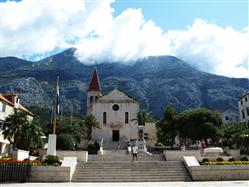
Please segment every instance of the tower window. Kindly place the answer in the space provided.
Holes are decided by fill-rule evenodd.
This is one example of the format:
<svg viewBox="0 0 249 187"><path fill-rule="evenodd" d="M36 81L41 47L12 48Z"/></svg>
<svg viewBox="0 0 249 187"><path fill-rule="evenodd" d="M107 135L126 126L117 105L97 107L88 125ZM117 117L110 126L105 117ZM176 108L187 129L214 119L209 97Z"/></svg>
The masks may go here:
<svg viewBox="0 0 249 187"><path fill-rule="evenodd" d="M106 112L103 112L103 124L106 124L107 119L107 115Z"/></svg>
<svg viewBox="0 0 249 187"><path fill-rule="evenodd" d="M129 113L127 112L125 112L125 122L126 124L129 123Z"/></svg>
<svg viewBox="0 0 249 187"><path fill-rule="evenodd" d="M243 105L243 100L240 101L241 105Z"/></svg>
<svg viewBox="0 0 249 187"><path fill-rule="evenodd" d="M90 105L93 101L93 96L90 96Z"/></svg>

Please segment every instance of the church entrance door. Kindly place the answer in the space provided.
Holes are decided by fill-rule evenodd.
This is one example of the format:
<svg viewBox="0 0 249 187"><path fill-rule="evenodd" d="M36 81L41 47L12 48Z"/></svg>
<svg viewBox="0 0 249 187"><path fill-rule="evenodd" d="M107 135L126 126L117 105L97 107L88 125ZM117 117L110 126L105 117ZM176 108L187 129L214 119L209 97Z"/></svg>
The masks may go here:
<svg viewBox="0 0 249 187"><path fill-rule="evenodd" d="M113 141L119 141L119 130L113 130L113 134L112 137Z"/></svg>

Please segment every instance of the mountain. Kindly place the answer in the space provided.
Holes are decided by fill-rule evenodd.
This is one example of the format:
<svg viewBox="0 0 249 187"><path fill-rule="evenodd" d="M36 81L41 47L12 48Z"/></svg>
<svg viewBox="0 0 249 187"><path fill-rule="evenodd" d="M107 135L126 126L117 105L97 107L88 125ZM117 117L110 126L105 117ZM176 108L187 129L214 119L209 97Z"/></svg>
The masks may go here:
<svg viewBox="0 0 249 187"><path fill-rule="evenodd" d="M166 105L172 105L179 111L190 108L203 107L214 109L222 109L226 108L230 109L237 110L237 99L249 89L249 80L244 78L230 78L202 72L192 67L185 62L173 56L153 56L141 59L129 64L108 62L97 64L102 90L105 94L114 88L118 88L139 101L141 107L151 110L156 117L160 117ZM60 53L36 62L32 62L13 57L0 58L0 93L19 93L21 97L21 102L28 106L37 106L44 109L51 110L54 94L56 76L59 75L60 79L60 93L61 105L66 113L73 107L73 112L83 114L86 110L86 92L88 84L90 80L94 65L86 65L80 62L74 55L76 48L70 48Z"/></svg>

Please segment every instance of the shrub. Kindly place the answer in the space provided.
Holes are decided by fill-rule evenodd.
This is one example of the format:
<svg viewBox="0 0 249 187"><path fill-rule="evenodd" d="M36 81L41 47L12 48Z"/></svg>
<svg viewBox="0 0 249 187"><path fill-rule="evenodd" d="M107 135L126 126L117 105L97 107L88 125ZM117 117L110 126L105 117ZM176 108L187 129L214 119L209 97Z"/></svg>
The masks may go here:
<svg viewBox="0 0 249 187"><path fill-rule="evenodd" d="M229 158L228 161L231 162L235 161L235 159L233 158Z"/></svg>
<svg viewBox="0 0 249 187"><path fill-rule="evenodd" d="M61 165L61 163L58 156L51 155L47 155L44 160L44 164L46 165L50 165L57 166Z"/></svg>
<svg viewBox="0 0 249 187"><path fill-rule="evenodd" d="M100 148L100 146L98 142L96 140L93 144L89 144L87 148L89 154L97 154L97 153Z"/></svg>
<svg viewBox="0 0 249 187"><path fill-rule="evenodd" d="M154 145L159 146L163 146L163 143L159 142L158 142Z"/></svg>
<svg viewBox="0 0 249 187"><path fill-rule="evenodd" d="M57 139L57 148L59 149L66 150L70 150L74 148L74 144L75 142L73 136L70 134L60 134Z"/></svg>
<svg viewBox="0 0 249 187"><path fill-rule="evenodd" d="M0 160L5 161L12 160L12 158L10 157L2 157Z"/></svg>
<svg viewBox="0 0 249 187"><path fill-rule="evenodd" d="M248 161L248 158L247 157L243 157L242 156L241 161Z"/></svg>
<svg viewBox="0 0 249 187"><path fill-rule="evenodd" d="M96 141L95 140L94 145L97 151L101 150L100 149L100 144Z"/></svg>
<svg viewBox="0 0 249 187"><path fill-rule="evenodd" d="M209 162L209 159L207 158L203 158L202 161L204 163Z"/></svg>
<svg viewBox="0 0 249 187"><path fill-rule="evenodd" d="M223 160L223 158L219 157L216 159L218 162L222 162Z"/></svg>

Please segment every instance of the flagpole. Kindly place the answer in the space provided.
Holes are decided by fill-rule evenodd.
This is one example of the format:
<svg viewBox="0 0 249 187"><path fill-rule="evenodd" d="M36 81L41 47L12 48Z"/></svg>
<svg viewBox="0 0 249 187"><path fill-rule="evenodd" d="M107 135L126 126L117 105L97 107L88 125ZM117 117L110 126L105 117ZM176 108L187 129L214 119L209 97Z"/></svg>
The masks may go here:
<svg viewBox="0 0 249 187"><path fill-rule="evenodd" d="M56 118L57 110L57 106L58 102L57 104L58 97L57 99L58 95L58 91L59 85L58 87L59 81L59 76L57 76L56 87L56 95L54 105L54 109L53 124L53 134L56 134Z"/></svg>

